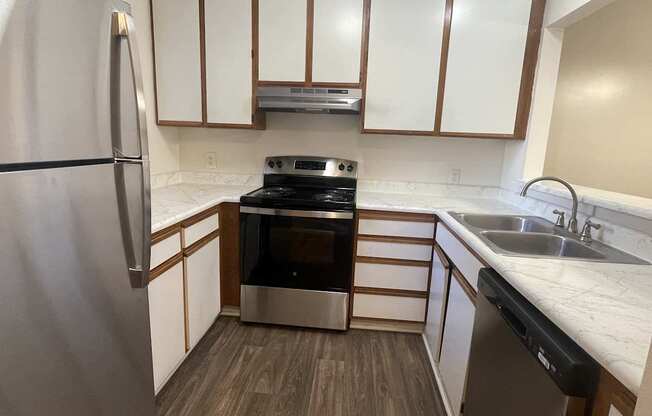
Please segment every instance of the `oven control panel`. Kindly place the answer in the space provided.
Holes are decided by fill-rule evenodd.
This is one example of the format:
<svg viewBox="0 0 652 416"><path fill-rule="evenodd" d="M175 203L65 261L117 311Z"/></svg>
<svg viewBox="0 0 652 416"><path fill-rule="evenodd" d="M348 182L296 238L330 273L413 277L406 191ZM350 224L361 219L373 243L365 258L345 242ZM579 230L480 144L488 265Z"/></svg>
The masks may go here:
<svg viewBox="0 0 652 416"><path fill-rule="evenodd" d="M356 161L334 158L327 158L307 156L275 156L265 158L265 163L264 174L302 175L309 176L343 177L357 179L358 164Z"/></svg>

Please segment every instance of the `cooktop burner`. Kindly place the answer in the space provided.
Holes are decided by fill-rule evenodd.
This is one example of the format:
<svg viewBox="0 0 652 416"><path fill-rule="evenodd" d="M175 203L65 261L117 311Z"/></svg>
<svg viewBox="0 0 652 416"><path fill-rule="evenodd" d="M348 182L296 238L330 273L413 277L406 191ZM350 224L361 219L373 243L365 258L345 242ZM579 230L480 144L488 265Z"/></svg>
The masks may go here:
<svg viewBox="0 0 652 416"><path fill-rule="evenodd" d="M295 193L294 189L287 187L265 187L253 193L253 196L259 196L265 198L270 198L287 197Z"/></svg>

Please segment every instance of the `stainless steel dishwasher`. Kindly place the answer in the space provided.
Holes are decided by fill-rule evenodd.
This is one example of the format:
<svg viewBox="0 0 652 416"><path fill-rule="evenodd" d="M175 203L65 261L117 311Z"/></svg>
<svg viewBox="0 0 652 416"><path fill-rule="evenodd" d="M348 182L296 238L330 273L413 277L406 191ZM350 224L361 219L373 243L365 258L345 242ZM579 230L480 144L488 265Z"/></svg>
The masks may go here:
<svg viewBox="0 0 652 416"><path fill-rule="evenodd" d="M586 405L596 389L598 375L598 366L592 358L494 271L489 269L482 269L479 278L477 304L469 363L468 382L463 412L464 416L560 416L570 414L585 414Z"/></svg>

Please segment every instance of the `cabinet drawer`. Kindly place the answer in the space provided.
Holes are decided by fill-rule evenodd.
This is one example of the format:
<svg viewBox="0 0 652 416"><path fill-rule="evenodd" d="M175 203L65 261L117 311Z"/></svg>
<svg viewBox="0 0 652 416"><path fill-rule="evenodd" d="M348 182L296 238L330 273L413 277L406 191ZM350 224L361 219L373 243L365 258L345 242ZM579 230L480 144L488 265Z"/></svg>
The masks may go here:
<svg viewBox="0 0 652 416"><path fill-rule="evenodd" d="M432 239L434 234L434 223L386 220L364 219L360 219L358 227L358 234L385 236L413 237L420 238L428 238Z"/></svg>
<svg viewBox="0 0 652 416"><path fill-rule="evenodd" d="M216 212L215 214L210 216L184 228L183 227L184 239L184 248L188 247L202 238L206 236L219 228L219 216Z"/></svg>
<svg viewBox="0 0 652 416"><path fill-rule="evenodd" d="M478 277L480 269L484 267L483 263L459 241L457 237L453 235L449 229L443 226L439 226L437 230L436 241L444 252L473 288L477 292Z"/></svg>
<svg viewBox="0 0 652 416"><path fill-rule="evenodd" d="M353 317L382 319L423 322L425 317L426 299L397 296L368 294L354 293Z"/></svg>
<svg viewBox="0 0 652 416"><path fill-rule="evenodd" d="M175 255L181 252L181 242L180 233L178 232L151 246L151 253L150 269L154 269L165 261L171 258Z"/></svg>
<svg viewBox="0 0 652 416"><path fill-rule="evenodd" d="M427 291L429 270L427 267L386 264L367 263L357 262L355 268L355 286L421 291Z"/></svg>
<svg viewBox="0 0 652 416"><path fill-rule="evenodd" d="M365 240L359 239L357 243L357 255L360 256L381 258L398 259L422 261L430 261L431 255L431 246L423 244L404 243L400 243L380 241Z"/></svg>

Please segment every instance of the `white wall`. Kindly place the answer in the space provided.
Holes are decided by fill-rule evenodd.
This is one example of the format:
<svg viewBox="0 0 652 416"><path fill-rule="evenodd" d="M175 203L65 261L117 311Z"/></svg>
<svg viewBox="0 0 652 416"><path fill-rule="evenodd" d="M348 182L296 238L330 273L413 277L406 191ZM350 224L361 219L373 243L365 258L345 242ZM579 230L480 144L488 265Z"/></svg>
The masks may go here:
<svg viewBox="0 0 652 416"><path fill-rule="evenodd" d="M505 142L495 140L480 140L407 136L363 135L359 134L359 117L344 115L327 115L267 113L267 129L260 131L227 129L181 129L181 170L206 170L205 157L206 152L216 152L217 168L212 172L254 174L261 173L265 156L288 154L334 156L356 160L361 163L359 175L361 179L448 183L452 169L461 169L461 184L496 186L500 183Z"/></svg>
<svg viewBox="0 0 652 416"><path fill-rule="evenodd" d="M175 171L179 169L179 129L172 127L160 127L156 125L155 105L153 73L153 59L151 33L151 24L149 6L149 0L130 0L137 28L140 54L144 80L145 95L147 107L147 120L151 169L152 174Z"/></svg>

